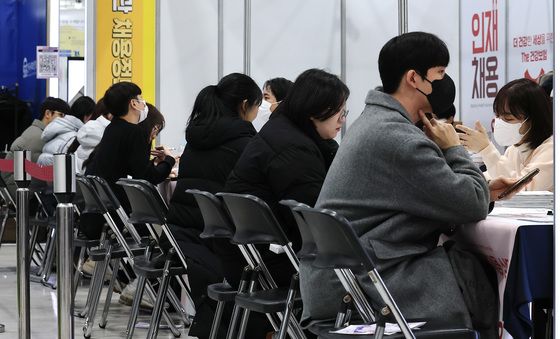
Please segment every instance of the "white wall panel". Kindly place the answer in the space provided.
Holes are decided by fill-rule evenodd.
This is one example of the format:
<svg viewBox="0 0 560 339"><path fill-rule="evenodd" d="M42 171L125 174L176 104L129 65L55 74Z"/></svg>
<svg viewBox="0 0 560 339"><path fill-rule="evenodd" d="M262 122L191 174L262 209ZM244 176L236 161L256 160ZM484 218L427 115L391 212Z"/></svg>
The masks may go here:
<svg viewBox="0 0 560 339"><path fill-rule="evenodd" d="M166 119L166 127L160 135L162 143L172 147L184 144L184 130L196 96L203 86L217 83L217 1L199 0L166 0L160 2L160 15L158 19L160 30L160 38L157 44L159 48L159 96L158 101L159 107Z"/></svg>

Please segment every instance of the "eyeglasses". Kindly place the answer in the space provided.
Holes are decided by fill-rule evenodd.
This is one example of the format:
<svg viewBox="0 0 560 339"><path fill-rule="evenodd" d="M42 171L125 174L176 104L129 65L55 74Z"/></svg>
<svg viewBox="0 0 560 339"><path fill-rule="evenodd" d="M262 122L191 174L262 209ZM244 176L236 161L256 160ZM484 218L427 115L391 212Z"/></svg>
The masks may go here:
<svg viewBox="0 0 560 339"><path fill-rule="evenodd" d="M57 111L53 111L53 115L57 116L62 118L65 117L65 113L64 113Z"/></svg>

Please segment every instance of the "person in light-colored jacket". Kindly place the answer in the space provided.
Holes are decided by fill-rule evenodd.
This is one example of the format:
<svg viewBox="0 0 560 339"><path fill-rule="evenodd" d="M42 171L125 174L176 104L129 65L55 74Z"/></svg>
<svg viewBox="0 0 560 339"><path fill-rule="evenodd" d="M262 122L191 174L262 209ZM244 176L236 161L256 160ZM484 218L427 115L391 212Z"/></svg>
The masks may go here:
<svg viewBox="0 0 560 339"><path fill-rule="evenodd" d="M43 148L43 153L39 156L38 165L48 166L53 164L53 155L59 153L66 153L74 142L76 142L76 136L78 131L91 116L94 111L95 103L91 98L84 96L79 98L73 103L69 113L65 116L54 120L52 124L47 127L42 133L41 137L45 144ZM77 148L76 146L73 150Z"/></svg>
<svg viewBox="0 0 560 339"><path fill-rule="evenodd" d="M45 143L43 148L43 152L39 157L37 163L43 166L49 166L53 164L54 158L54 154L61 153L65 153L74 140L79 129L83 126L83 122L74 116L66 115L65 117L57 118L50 124L46 127L41 136L41 138Z"/></svg>
<svg viewBox="0 0 560 339"><path fill-rule="evenodd" d="M97 103L92 118L77 132L77 139L80 145L77 149L75 154L76 156L76 170L80 173L85 173L85 168L84 163L89 157L91 153L99 143L107 126L108 126L112 118L112 114L107 109L102 98Z"/></svg>

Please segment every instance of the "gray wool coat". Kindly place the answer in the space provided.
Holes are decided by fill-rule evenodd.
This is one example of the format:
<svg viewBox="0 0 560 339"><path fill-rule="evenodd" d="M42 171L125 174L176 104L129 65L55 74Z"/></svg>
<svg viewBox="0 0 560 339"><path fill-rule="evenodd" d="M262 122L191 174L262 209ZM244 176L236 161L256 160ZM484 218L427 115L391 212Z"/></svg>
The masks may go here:
<svg viewBox="0 0 560 339"><path fill-rule="evenodd" d="M369 91L364 112L352 125L342 143L327 175L316 207L332 209L349 219L361 242L374 261L388 288L405 317L444 320L450 324L472 327L471 320L445 250L437 245L440 234L452 225L478 221L486 217L489 203L489 192L486 181L463 147L457 146L443 151L412 123L405 109L392 96L376 91ZM302 263L300 272L302 297L304 302L303 320L320 321L334 318L339 307L344 291L333 271L313 268L309 263ZM358 276L369 298L374 305L380 305L381 299L365 273Z"/></svg>

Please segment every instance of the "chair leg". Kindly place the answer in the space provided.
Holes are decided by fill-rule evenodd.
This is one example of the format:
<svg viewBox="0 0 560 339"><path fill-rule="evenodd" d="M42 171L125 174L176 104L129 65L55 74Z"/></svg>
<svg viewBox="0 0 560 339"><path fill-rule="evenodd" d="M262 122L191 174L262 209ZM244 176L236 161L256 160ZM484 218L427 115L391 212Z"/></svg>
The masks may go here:
<svg viewBox="0 0 560 339"><path fill-rule="evenodd" d="M239 329L238 335L238 339L244 339L247 325L250 313L250 309L244 309L243 312ZM252 275L247 292L248 293L250 293L254 291L257 279L260 273L260 271L259 270L255 270Z"/></svg>
<svg viewBox="0 0 560 339"><path fill-rule="evenodd" d="M282 320L277 338L278 339L282 339L286 338L286 336L291 317L298 284L299 276L296 274L294 274L291 280L290 286L286 302L286 306L285 310L283 314Z"/></svg>
<svg viewBox="0 0 560 339"><path fill-rule="evenodd" d="M56 240L55 229L53 228L51 232L52 232L50 245L46 258L46 264L42 273L42 277L41 282L46 286L50 286L48 287L54 288L54 285L50 284L49 281L50 276L52 272L52 266L54 261L56 246Z"/></svg>
<svg viewBox="0 0 560 339"><path fill-rule="evenodd" d="M230 321L226 337L228 339L233 339L235 335L237 323L238 323L241 310L241 307L235 304ZM238 289L238 293L244 293L246 290L249 283L246 279L241 279ZM252 272L251 268L246 267L243 273L245 277L249 273L247 272Z"/></svg>
<svg viewBox="0 0 560 339"><path fill-rule="evenodd" d="M49 253L50 253L52 242L52 233L54 232L50 232L47 234L47 238L45 244L44 254L42 259L41 264L37 273L38 276L42 276L45 270L45 266L47 265L47 258ZM34 227L38 228L38 225Z"/></svg>
<svg viewBox="0 0 560 339"><path fill-rule="evenodd" d="M82 268L84 260L85 255L86 247L81 247L80 250L77 266L75 271L74 280L74 298L75 298L82 273Z"/></svg>
<svg viewBox="0 0 560 339"><path fill-rule="evenodd" d="M156 339L158 333L161 316L163 309L165 298L170 281L169 270L171 260L167 260L164 267L164 271L157 297L156 302L153 309L152 316L148 332L147 339Z"/></svg>
<svg viewBox="0 0 560 339"><path fill-rule="evenodd" d="M32 226L32 228L30 240L30 248L29 246L30 254L31 259L33 256L34 251L36 251L36 249L35 245L37 244L38 230L38 226Z"/></svg>
<svg viewBox="0 0 560 339"><path fill-rule="evenodd" d="M133 335L136 322L141 302L142 297L146 283L146 277L140 274L137 279L137 289L136 289L128 324L126 334L127 332L127 339L131 339Z"/></svg>
<svg viewBox="0 0 560 339"><path fill-rule="evenodd" d="M94 271L97 275L95 277L95 288L90 302L88 314L84 324L83 330L85 338L90 338L92 333L93 325L99 301L103 286L103 282L106 270L110 260L112 250L111 245L108 245L107 251L104 262L96 262L96 267ZM102 266L98 269L99 264Z"/></svg>
<svg viewBox="0 0 560 339"><path fill-rule="evenodd" d="M105 328L107 322L107 318L112 297L114 284L117 276L116 272L117 272L116 268L118 267L119 259L113 259L112 262L112 267L114 268L112 276L109 284L106 298L103 311L101 320L99 324L100 329L101 328Z"/></svg>
<svg viewBox="0 0 560 339"><path fill-rule="evenodd" d="M2 212L3 216L1 225L0 226L0 247L1 245L6 223L7 223L9 212L8 208L4 206L2 208Z"/></svg>
<svg viewBox="0 0 560 339"><path fill-rule="evenodd" d="M224 301L218 301L217 306L212 324L209 338L212 339L216 339L217 337L219 325L220 325L223 312L223 310L225 303Z"/></svg>
<svg viewBox="0 0 560 339"><path fill-rule="evenodd" d="M183 323L187 326L191 325L191 320L188 315L185 309L181 303L181 302L173 290L168 289L167 294L167 296L170 302L173 306L179 313L182 319Z"/></svg>

